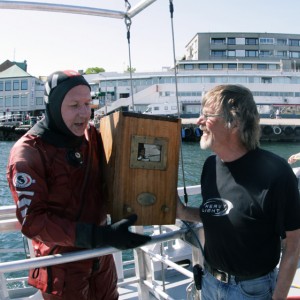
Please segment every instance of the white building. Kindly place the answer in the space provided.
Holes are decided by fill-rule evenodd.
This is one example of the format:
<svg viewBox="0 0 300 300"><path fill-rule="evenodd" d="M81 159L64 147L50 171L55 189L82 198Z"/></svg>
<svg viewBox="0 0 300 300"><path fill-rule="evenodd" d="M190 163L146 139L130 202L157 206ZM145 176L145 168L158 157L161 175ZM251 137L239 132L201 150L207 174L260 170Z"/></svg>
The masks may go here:
<svg viewBox="0 0 300 300"><path fill-rule="evenodd" d="M144 112L149 104L162 103L179 103L182 109L181 114L185 117L194 117L199 114L202 95L217 84L241 84L247 87L252 91L260 112L263 116L269 117L279 108L281 114L287 117L300 117L300 35L292 34L260 33L240 33L197 33L187 45L185 59L177 62L176 77L174 70L156 73L132 73L133 81L131 85L129 74L112 74L100 73L98 80L94 78L94 82L98 82L102 94L100 102L103 106L98 113L103 114L120 108Z"/></svg>
<svg viewBox="0 0 300 300"><path fill-rule="evenodd" d="M19 63L14 63L7 61L0 65L0 117L20 114L24 116L28 114L38 116L45 110L45 107L43 99L44 89L44 82L26 72L26 67L24 69L17 64ZM25 66L26 66L26 62L24 62Z"/></svg>

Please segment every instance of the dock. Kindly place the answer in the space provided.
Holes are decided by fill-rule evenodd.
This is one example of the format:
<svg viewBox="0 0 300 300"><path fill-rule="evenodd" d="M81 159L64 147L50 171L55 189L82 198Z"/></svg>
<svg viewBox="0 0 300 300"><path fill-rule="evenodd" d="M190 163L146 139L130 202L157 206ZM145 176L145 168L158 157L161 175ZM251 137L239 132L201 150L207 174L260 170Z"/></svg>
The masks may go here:
<svg viewBox="0 0 300 300"><path fill-rule="evenodd" d="M260 119L261 133L261 141L291 142L300 142L300 118L295 119L289 118L281 118L277 119L267 118ZM196 125L197 118L181 118L182 138L183 141L192 142L196 142L200 140L202 133L198 125ZM18 139L25 133L29 130L31 126L27 125L9 124L0 124L0 141L13 141Z"/></svg>
<svg viewBox="0 0 300 300"><path fill-rule="evenodd" d="M260 121L261 132L261 136L260 140L263 141L289 142L300 142L300 118L295 119L285 118L274 119L268 118L261 118ZM197 124L196 125L197 118L192 118L190 119L182 119L182 137L183 141L199 141L202 133Z"/></svg>

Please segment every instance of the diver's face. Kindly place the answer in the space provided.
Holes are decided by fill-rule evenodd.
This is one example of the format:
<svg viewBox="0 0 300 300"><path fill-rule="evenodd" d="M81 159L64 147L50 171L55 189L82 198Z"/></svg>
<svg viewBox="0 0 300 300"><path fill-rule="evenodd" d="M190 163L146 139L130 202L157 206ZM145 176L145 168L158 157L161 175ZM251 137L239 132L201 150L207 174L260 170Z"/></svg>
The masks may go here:
<svg viewBox="0 0 300 300"><path fill-rule="evenodd" d="M68 128L74 135L78 136L82 136L87 126L90 119L91 113L91 101L92 101L90 93L90 89L85 85L79 85L72 88L66 95L62 103L61 110L62 118Z"/></svg>

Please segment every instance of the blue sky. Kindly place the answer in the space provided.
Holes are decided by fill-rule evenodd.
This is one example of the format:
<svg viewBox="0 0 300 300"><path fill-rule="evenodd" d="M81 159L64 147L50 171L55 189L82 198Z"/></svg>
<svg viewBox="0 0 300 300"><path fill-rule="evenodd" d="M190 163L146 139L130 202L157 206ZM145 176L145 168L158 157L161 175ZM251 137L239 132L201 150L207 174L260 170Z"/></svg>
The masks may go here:
<svg viewBox="0 0 300 300"><path fill-rule="evenodd" d="M67 69L84 70L90 67L103 67L107 72L114 71L123 72L129 64L128 46L124 20L99 17L56 13L0 9L0 63L7 59L19 61L27 60L28 72L34 76L47 75L59 69ZM185 46L197 32L251 32L300 33L299 24L300 1L294 0L250 0L246 1L236 0L173 0L175 10L173 19L175 39L175 54L178 59L184 55ZM163 66L171 66L173 62L173 56L169 0L158 0L133 18L131 28L131 53L132 65L138 72L147 71L160 71ZM78 0L68 1L59 1L66 4L97 7L107 9L124 11L124 0ZM129 0L132 6L140 2L139 0ZM56 2L50 0L39 2Z"/></svg>

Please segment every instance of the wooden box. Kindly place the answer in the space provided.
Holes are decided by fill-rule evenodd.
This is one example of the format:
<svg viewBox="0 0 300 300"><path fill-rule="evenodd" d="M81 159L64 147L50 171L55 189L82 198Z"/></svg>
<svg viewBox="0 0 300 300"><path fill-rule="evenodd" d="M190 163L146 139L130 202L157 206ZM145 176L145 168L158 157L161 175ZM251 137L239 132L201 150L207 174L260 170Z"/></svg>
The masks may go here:
<svg viewBox="0 0 300 300"><path fill-rule="evenodd" d="M178 174L179 152L181 140L181 123L180 119L167 117L153 116L127 112L116 112L100 119L100 131L103 141L105 156L105 173L108 190L107 206L113 223L133 213L138 214L138 219L135 225L151 225L174 224L176 216L177 186Z"/></svg>

